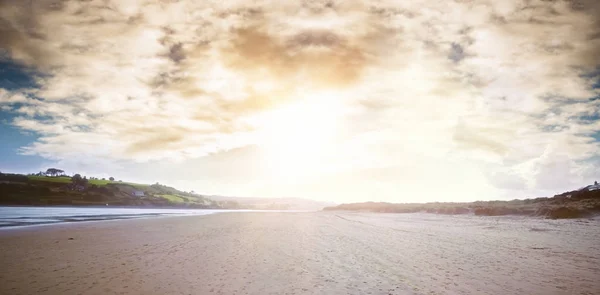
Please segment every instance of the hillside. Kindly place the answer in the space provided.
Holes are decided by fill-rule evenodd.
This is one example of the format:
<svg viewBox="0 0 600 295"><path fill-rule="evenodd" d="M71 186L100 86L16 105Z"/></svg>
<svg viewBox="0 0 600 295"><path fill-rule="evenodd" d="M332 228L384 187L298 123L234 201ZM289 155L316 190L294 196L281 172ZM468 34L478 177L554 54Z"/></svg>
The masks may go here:
<svg viewBox="0 0 600 295"><path fill-rule="evenodd" d="M0 205L29 205L33 206L52 205L96 206L136 206L175 207L217 209L246 209L269 210L320 210L334 203L329 203L297 198L255 198L212 196L207 196L189 192L184 192L168 186L157 184L152 185L93 178L85 179L84 185L74 183L72 177L66 176L57 176L4 174L0 174Z"/></svg>
<svg viewBox="0 0 600 295"><path fill-rule="evenodd" d="M140 206L173 207L219 209L237 209L241 208L236 202L228 201L218 201L196 194L181 191L174 188L158 184L149 185L97 179L85 179L85 182L74 183L71 177L65 176L49 176L10 174L0 174L0 205L31 205L35 206L50 205L97 206Z"/></svg>
<svg viewBox="0 0 600 295"><path fill-rule="evenodd" d="M536 216L554 219L573 218L581 218L588 217L600 214L600 185L595 184L573 191L567 192L548 198L541 198L520 200L504 201L480 201L468 203L413 203L403 204L395 203L373 202L343 204L326 208L323 210L332 211L336 210L376 212L387 213L412 213L423 212L439 214L471 214L482 216L518 215L529 216Z"/></svg>

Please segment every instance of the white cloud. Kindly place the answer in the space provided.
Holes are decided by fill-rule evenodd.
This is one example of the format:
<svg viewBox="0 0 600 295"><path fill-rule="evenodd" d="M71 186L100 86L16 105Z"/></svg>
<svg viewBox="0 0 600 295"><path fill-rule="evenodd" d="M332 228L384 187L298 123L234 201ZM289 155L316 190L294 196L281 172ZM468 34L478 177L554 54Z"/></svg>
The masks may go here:
<svg viewBox="0 0 600 295"><path fill-rule="evenodd" d="M592 87L595 78L586 75L600 66L597 54L600 50L600 5L591 0L574 3L563 1L482 1L413 2L386 0L370 1L162 1L37 1L30 3L6 0L0 2L1 47L7 48L11 59L39 71L38 88L9 91L0 89L0 105L18 114L12 125L41 134L40 139L22 151L56 160L61 164L96 174L107 168L143 181L159 178L202 191L225 194L317 196L338 200L360 200L371 199L401 201L459 200L512 197L565 190L599 175L594 166L600 146L591 136L600 129L599 121L587 122L580 117L598 115L600 100L589 101L600 92ZM227 151L254 145L262 152L236 154L234 162ZM191 167L196 161L207 167Z"/></svg>

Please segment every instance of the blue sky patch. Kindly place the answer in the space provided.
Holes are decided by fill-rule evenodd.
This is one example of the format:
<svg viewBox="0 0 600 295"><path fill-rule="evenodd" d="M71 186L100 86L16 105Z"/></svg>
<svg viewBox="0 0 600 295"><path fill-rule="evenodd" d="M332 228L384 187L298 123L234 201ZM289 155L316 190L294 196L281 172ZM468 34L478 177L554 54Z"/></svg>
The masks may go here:
<svg viewBox="0 0 600 295"><path fill-rule="evenodd" d="M4 60L0 60L0 87L10 91L23 88L34 87L36 86L35 77L36 73L28 69L13 62Z"/></svg>
<svg viewBox="0 0 600 295"><path fill-rule="evenodd" d="M30 172L37 172L33 170L36 169L46 160L43 157L35 156L23 155L19 153L19 149L36 141L40 137L33 133L23 131L10 125L10 122L14 119L14 115L0 110L0 171L17 172L23 173Z"/></svg>
<svg viewBox="0 0 600 295"><path fill-rule="evenodd" d="M16 116L14 113L4 110L0 110L0 171L19 172L36 172L31 169L36 169L45 161L44 158L37 156L29 156L20 154L19 149L36 141L39 137L38 135L30 132L26 132L10 125ZM0 88L10 91L26 88L36 87L34 72L13 62L5 60L0 60ZM14 104L12 108L18 108L21 104Z"/></svg>

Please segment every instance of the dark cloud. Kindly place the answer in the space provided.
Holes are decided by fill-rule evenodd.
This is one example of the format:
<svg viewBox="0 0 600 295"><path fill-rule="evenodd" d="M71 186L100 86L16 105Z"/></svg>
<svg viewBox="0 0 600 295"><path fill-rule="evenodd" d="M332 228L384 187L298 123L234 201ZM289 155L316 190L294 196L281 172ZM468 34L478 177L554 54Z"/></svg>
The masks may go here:
<svg viewBox="0 0 600 295"><path fill-rule="evenodd" d="M61 9L63 1L54 1L46 0L34 1L0 0L0 48L7 50L10 58L26 65L38 68L46 69L51 66L55 65L60 56L47 47L48 38L47 33L38 21L38 16L47 13Z"/></svg>
<svg viewBox="0 0 600 295"><path fill-rule="evenodd" d="M343 40L341 40L339 36L334 33L329 31L317 30L311 31L304 31L294 35L293 37L289 38L287 45L293 50L296 48L304 48L312 46L328 48L332 48L343 45Z"/></svg>
<svg viewBox="0 0 600 295"><path fill-rule="evenodd" d="M186 58L185 53L183 49L183 44L179 43L170 46L168 56L169 59L176 63L180 63L182 61Z"/></svg>
<svg viewBox="0 0 600 295"><path fill-rule="evenodd" d="M460 62L461 60L465 58L465 54L464 50L461 45L456 43L452 43L451 45L450 52L448 56L449 59L456 63Z"/></svg>
<svg viewBox="0 0 600 295"><path fill-rule="evenodd" d="M313 13L323 13L328 10L334 10L336 5L336 1L332 0L303 0L302 3L302 7L303 7L307 9Z"/></svg>
<svg viewBox="0 0 600 295"><path fill-rule="evenodd" d="M290 80L296 79L307 86L316 86L320 87L349 85L360 79L363 70L372 62L372 58L364 45L358 42L354 43L340 35L330 31L302 31L290 36L273 36L258 27L250 27L236 30L231 41L231 46L223 51L227 55L227 65L241 71L251 72L266 69L272 77Z"/></svg>

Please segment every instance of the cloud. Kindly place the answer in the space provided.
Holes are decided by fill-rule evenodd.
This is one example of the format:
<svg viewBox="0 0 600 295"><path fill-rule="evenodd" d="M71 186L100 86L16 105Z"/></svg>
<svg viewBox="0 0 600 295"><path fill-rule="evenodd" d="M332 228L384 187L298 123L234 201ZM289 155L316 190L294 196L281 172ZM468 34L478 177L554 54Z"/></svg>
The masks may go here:
<svg viewBox="0 0 600 295"><path fill-rule="evenodd" d="M232 45L225 53L228 65L233 68L253 72L261 72L272 77L277 77L286 83L295 84L300 82L307 87L320 87L343 86L357 82L361 75L362 70L368 65L369 61L367 49L361 47L366 45L364 40L355 37L352 41L360 44L351 44L348 37L326 30L303 30L299 32L295 32L289 36L281 36L278 40L257 28L244 28L234 32ZM360 36L366 40L372 36Z"/></svg>
<svg viewBox="0 0 600 295"><path fill-rule="evenodd" d="M442 5L432 1L402 2L387 0L365 1L132 1L29 1L1 0L0 5L0 47L7 52L1 56L34 71L35 86L0 89L0 108L17 114L13 126L40 134L39 140L22 149L23 153L39 155L78 167L92 167L92 162L107 165L156 165L162 161L179 164L196 159L211 159L230 150L272 145L273 137L263 135L281 125L299 134L276 133L280 141L293 141L278 157L261 156L268 164L303 154L308 160L284 162L264 168L254 182L263 183L274 175L298 175L297 170L315 171L302 174L305 179L280 179L307 194L322 190L339 191L313 179L321 176L340 187L346 179L357 184L356 200L377 182L383 197L393 200L403 191L417 192L397 184L396 174L426 186L426 169L415 178L401 170L420 166L439 171L446 189L458 189L452 169L478 183L468 196L475 199L488 189L492 198L521 187L531 194L569 188L580 180L598 177L596 166L600 145L594 136L600 129L598 115L600 91L597 87L600 45L600 6L597 1L447 1ZM309 105L300 116L301 125L264 119L291 105ZM256 153L241 153L239 163L262 164L250 160ZM258 184L247 187L247 191L266 193ZM222 171L241 169L233 163ZM161 177L178 179L176 172ZM381 170L374 179L365 175ZM214 187L228 193L225 184ZM273 195L289 189L282 185ZM328 116L318 115L325 108Z"/></svg>

